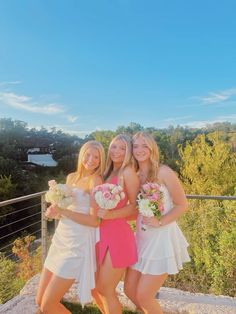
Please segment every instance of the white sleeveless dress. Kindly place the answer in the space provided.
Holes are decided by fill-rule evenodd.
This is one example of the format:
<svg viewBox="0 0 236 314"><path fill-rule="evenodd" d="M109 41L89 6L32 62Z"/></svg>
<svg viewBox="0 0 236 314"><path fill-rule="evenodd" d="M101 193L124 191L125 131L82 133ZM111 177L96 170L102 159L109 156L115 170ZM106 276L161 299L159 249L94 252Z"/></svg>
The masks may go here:
<svg viewBox="0 0 236 314"><path fill-rule="evenodd" d="M136 240L138 253L138 262L130 267L144 274L159 275L164 273L175 274L179 272L179 270L183 268L183 263L190 261L190 258L187 250L188 244L183 234L175 221L163 226L157 227L145 226L146 230L142 230L143 226L141 222L143 216L139 215L137 222ZM163 215L169 212L173 207L173 203L170 195L165 185L161 185L161 190L163 193L163 204L164 208Z"/></svg>
<svg viewBox="0 0 236 314"><path fill-rule="evenodd" d="M95 280L96 262L95 245L98 240L98 232L97 228L87 226L79 224L63 216L60 220L52 239L52 243L45 261L44 266L46 268L56 275L66 279L75 279L78 283L78 296L81 303L83 305L92 301L91 290L95 288ZM74 188L75 205L69 207L68 209L78 212L88 214L90 206L90 201L89 194L80 189Z"/></svg>

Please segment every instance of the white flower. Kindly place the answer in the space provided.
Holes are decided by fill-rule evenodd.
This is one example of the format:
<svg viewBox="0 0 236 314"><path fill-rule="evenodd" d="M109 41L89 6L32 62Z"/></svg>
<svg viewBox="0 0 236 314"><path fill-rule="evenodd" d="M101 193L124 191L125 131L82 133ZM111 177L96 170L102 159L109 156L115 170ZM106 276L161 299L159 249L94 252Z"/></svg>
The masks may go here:
<svg viewBox="0 0 236 314"><path fill-rule="evenodd" d="M50 189L46 192L45 197L46 202L48 202L52 204L57 205L61 208L66 208L73 204L74 199L73 196L73 192L71 188L68 185L64 184L57 184L56 181L52 180L48 182L50 182L49 188ZM53 181L53 185L52 183Z"/></svg>
<svg viewBox="0 0 236 314"><path fill-rule="evenodd" d="M119 201L121 200L121 197L118 195L117 196L116 194L115 199Z"/></svg>
<svg viewBox="0 0 236 314"><path fill-rule="evenodd" d="M120 191L118 186L116 186L112 189L111 193L114 194L119 193L119 191Z"/></svg>
<svg viewBox="0 0 236 314"><path fill-rule="evenodd" d="M152 205L151 205L149 200L147 199L139 199L138 202L139 211L143 216L148 217L153 217L154 215L152 209Z"/></svg>
<svg viewBox="0 0 236 314"><path fill-rule="evenodd" d="M120 201L120 200L124 198L124 193L121 186L114 185L114 184L105 183L103 184L95 187L93 192L94 194L95 200L99 207L105 209L110 209L115 208Z"/></svg>
<svg viewBox="0 0 236 314"><path fill-rule="evenodd" d="M121 192L120 196L121 194L121 199L124 199L125 198L125 194L126 193L122 192Z"/></svg>

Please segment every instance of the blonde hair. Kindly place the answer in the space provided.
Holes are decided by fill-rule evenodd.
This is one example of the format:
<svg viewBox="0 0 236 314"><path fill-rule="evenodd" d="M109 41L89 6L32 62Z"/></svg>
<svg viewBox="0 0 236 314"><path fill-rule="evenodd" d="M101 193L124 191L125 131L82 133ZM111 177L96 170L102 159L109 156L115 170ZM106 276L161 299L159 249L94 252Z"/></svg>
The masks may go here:
<svg viewBox="0 0 236 314"><path fill-rule="evenodd" d="M85 173L85 169L83 165L83 159L85 154L88 149L93 148L97 149L99 153L100 161L99 165L94 171L91 176L103 176L105 165L105 152L103 147L102 144L97 141L93 140L86 142L81 148L79 152L77 167L76 177L76 181L78 181L83 177Z"/></svg>
<svg viewBox="0 0 236 314"><path fill-rule="evenodd" d="M131 139L128 135L124 134L119 134L113 138L109 146L108 151L106 164L106 168L104 174L104 178L107 179L111 173L113 169L113 162L110 157L110 153L109 152L111 147L114 142L119 140L123 142L125 144L126 150L124 159L122 164L119 170L118 174L118 178L121 176L122 172L127 166L132 164L133 157L132 156L132 143Z"/></svg>
<svg viewBox="0 0 236 314"><path fill-rule="evenodd" d="M149 134L145 132L140 131L135 134L134 135L132 139L133 145L135 140L141 137L143 138L150 151L150 163L151 165L148 173L147 180L149 182L153 182L158 181L158 173L160 164L159 157L159 150L157 144L152 135ZM135 159L136 163L136 167L137 171L139 168L138 163Z"/></svg>

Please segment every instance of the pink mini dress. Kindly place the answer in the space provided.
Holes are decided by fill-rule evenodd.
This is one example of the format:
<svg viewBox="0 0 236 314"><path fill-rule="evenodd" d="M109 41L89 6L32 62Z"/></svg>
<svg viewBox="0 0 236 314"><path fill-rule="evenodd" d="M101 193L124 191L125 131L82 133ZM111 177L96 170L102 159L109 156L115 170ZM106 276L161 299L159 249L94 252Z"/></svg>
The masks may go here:
<svg viewBox="0 0 236 314"><path fill-rule="evenodd" d="M137 262L137 254L136 243L135 238L130 226L125 218L119 218L115 219L102 219L100 226L100 240L96 245L96 249L98 264L101 265L108 250L109 251L111 258L113 268L125 268L132 265ZM127 195L125 192L125 198L119 202L114 210L124 207L128 201ZM107 182L113 184L118 184L118 177L113 177Z"/></svg>

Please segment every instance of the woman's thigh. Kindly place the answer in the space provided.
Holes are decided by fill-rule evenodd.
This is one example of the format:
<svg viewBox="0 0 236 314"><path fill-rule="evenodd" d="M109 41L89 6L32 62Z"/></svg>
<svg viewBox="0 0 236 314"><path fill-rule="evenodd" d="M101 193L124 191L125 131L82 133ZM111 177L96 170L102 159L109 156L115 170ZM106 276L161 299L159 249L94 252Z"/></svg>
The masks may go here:
<svg viewBox="0 0 236 314"><path fill-rule="evenodd" d="M126 272L124 283L124 290L127 295L131 294L134 296L135 296L138 283L142 274L138 271L131 268L128 268Z"/></svg>
<svg viewBox="0 0 236 314"><path fill-rule="evenodd" d="M69 289L73 283L74 283L75 279L67 279L59 277L55 275L53 275L47 287L43 296L42 303L42 305L46 303L55 303L60 302L64 295Z"/></svg>
<svg viewBox="0 0 236 314"><path fill-rule="evenodd" d="M164 273L166 274L156 275L142 274L139 280L137 290L137 298L140 299L145 300L155 298L156 294L159 290L162 285L163 285L165 281L168 276L168 274Z"/></svg>
<svg viewBox="0 0 236 314"><path fill-rule="evenodd" d="M43 268L41 274L39 283L36 296L36 302L39 306L41 303L41 301L45 291L53 275L53 273L46 268Z"/></svg>
<svg viewBox="0 0 236 314"><path fill-rule="evenodd" d="M103 294L106 293L104 294L114 293L114 291L118 283L121 279L123 274L124 274L125 268L113 268L112 263L112 262L109 251L106 254L106 255L102 264L99 268L98 276L97 281L97 287L99 291Z"/></svg>

